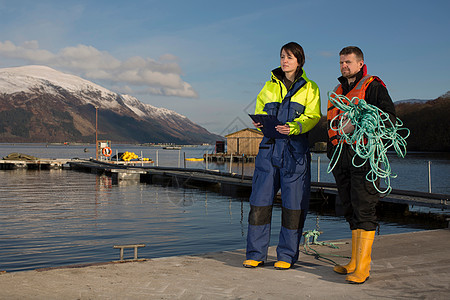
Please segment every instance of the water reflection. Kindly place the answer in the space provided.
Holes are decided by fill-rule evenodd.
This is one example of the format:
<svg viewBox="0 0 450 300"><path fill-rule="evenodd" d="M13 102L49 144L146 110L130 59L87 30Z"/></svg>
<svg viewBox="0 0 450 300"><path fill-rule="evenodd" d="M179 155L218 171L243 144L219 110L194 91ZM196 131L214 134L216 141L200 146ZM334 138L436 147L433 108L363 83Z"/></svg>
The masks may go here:
<svg viewBox="0 0 450 300"><path fill-rule="evenodd" d="M3 183L0 195L0 225L3 229L0 235L0 270L13 271L79 263L101 262L117 259L118 254L111 248L115 244L144 243L149 246L140 251L140 256L147 258L242 248L244 244L244 223L243 216L248 214L242 201L219 195L212 192L142 184L125 184L113 185L109 177L63 170L34 171L16 170L0 172L0 179ZM234 219L235 215L242 217Z"/></svg>

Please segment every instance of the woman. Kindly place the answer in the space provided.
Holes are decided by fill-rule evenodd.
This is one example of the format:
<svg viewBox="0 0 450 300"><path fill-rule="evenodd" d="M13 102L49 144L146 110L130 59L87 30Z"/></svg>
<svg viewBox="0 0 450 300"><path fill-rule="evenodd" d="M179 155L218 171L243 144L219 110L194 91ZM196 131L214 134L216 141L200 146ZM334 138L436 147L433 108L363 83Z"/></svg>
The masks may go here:
<svg viewBox="0 0 450 300"><path fill-rule="evenodd" d="M290 42L282 47L280 53L280 67L272 71L271 79L267 81L257 98L255 114L262 114L275 115L282 124L275 127L284 137L275 139L266 137L262 139L256 159L250 201L250 206L246 260L242 263L246 267L256 267L261 265L266 261L270 237L271 221L273 199L281 187L282 211L282 223L277 250L277 261L274 266L278 269L288 269L297 261L299 253L299 245L306 216L309 205L311 176L310 171L310 155L307 134L318 122L321 116L320 109L320 96L318 86L306 77L303 67L305 60L303 48L295 42ZM255 127L262 128L262 124L253 122Z"/></svg>

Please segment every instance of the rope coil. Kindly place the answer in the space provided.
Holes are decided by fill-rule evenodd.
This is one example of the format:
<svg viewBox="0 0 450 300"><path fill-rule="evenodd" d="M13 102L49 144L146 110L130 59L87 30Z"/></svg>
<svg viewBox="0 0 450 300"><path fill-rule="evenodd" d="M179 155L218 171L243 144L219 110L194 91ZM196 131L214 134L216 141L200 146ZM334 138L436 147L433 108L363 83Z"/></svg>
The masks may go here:
<svg viewBox="0 0 450 300"><path fill-rule="evenodd" d="M335 265L338 263L327 257L337 257L350 258L350 257L339 255L328 253L329 254L320 253L310 246L313 245L326 246L330 248L339 249L339 247L335 244L343 244L343 242L337 242L333 243L321 242L318 241L318 237L320 236L321 232L316 229L315 230L311 230L303 232L304 240L304 244L303 246L305 255L310 255L315 257L315 259L321 259L329 261ZM311 243L310 238L313 238Z"/></svg>
<svg viewBox="0 0 450 300"><path fill-rule="evenodd" d="M396 174L392 173L391 167L387 156L387 152L391 147L395 151L398 157L404 158L406 154L406 138L411 134L408 128L402 128L403 122L397 117L395 124L391 121L389 115L377 107L368 103L363 99L359 99L355 97L350 100L343 95L339 95L333 92L328 92L328 100L341 112L330 121L330 129L338 132L340 138L332 157L328 166L327 172L330 174L336 165L342 151L343 144L346 143L350 145L355 153L353 157L352 162L355 167L360 167L369 161L370 165L370 170L366 176L366 179L371 182L377 191L383 194L389 194L392 190L390 182L390 178L397 178ZM383 178L386 185L386 190L381 191L377 185L378 178ZM354 130L350 133L345 133L343 129L350 121L354 126ZM354 160L357 156L364 160L359 166ZM406 132L404 137L398 132Z"/></svg>

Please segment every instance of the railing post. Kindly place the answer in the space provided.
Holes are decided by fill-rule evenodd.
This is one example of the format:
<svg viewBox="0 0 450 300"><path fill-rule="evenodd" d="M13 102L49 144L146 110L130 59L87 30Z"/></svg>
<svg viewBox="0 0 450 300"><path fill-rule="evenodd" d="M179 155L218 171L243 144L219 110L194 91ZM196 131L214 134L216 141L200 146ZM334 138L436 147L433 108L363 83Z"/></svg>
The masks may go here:
<svg viewBox="0 0 450 300"><path fill-rule="evenodd" d="M244 180L244 164L245 154L242 154L242 180Z"/></svg>
<svg viewBox="0 0 450 300"><path fill-rule="evenodd" d="M231 152L230 157L230 161L229 172L231 175L232 171L232 165L233 159L233 155Z"/></svg>
<svg viewBox="0 0 450 300"><path fill-rule="evenodd" d="M318 156L317 163L318 178L318 182L320 182L320 156Z"/></svg>
<svg viewBox="0 0 450 300"><path fill-rule="evenodd" d="M428 192L431 193L432 193L431 178L431 161L428 161Z"/></svg>

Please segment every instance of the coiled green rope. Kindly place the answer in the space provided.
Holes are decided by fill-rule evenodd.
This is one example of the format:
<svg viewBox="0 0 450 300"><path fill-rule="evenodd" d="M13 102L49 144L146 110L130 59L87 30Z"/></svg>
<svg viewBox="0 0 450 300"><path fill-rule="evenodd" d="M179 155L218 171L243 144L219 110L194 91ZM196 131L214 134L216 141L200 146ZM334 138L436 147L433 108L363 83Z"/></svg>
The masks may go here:
<svg viewBox="0 0 450 300"><path fill-rule="evenodd" d="M340 255L319 253L319 252L313 249L312 249L310 245L314 245L327 246L331 248L338 249L340 248L335 244L343 244L343 242L337 242L333 243L321 242L318 241L318 238L321 233L320 231L316 230L310 230L303 233L304 239L304 252L305 254L314 256L316 259L320 259L327 260L331 262L335 265L337 265L337 263L331 259L326 257L326 256L331 257L336 257L351 258L349 257ZM312 242L311 243L310 238L312 238Z"/></svg>
<svg viewBox="0 0 450 300"><path fill-rule="evenodd" d="M327 172L330 174L336 165L342 150L343 145L346 140L355 152L352 162L355 167L360 167L369 161L371 169L366 176L366 179L373 184L377 191L386 195L391 192L390 178L397 178L396 174L392 173L391 167L387 156L387 152L390 148L394 149L398 157L405 157L406 153L406 139L410 133L409 129L400 127L404 124L398 117L394 125L387 114L374 105L368 104L365 100L355 97L350 100L346 97L332 92L328 92L328 98L336 108L342 112L332 119L330 124L337 124L337 126L330 125L332 130L339 133L340 139L328 166ZM343 132L343 128L349 123L350 121L355 127L353 132L347 134ZM381 191L377 185L378 178L383 178L386 185L386 190ZM364 161L358 165L355 162L356 155ZM406 132L404 138L398 133L402 131ZM343 118L345 115L347 119Z"/></svg>

